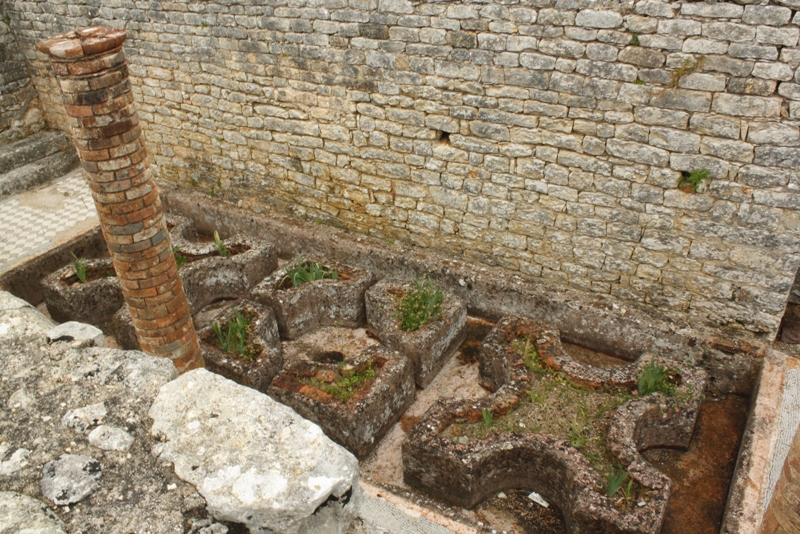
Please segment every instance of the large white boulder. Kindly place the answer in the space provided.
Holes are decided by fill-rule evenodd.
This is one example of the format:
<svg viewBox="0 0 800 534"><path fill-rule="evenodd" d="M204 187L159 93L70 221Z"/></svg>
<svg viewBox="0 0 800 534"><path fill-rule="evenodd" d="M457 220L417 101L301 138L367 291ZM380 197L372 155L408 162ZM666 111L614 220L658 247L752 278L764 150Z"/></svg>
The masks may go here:
<svg viewBox="0 0 800 534"><path fill-rule="evenodd" d="M149 412L154 422L151 432L165 441L153 449L162 458L173 462L177 476L194 485L207 502L208 510L216 519L246 524L253 533L268 532L322 534L346 533L358 510L362 497L358 481L358 462L352 454L326 437L319 427L268 396L203 369L196 369L163 386Z"/></svg>

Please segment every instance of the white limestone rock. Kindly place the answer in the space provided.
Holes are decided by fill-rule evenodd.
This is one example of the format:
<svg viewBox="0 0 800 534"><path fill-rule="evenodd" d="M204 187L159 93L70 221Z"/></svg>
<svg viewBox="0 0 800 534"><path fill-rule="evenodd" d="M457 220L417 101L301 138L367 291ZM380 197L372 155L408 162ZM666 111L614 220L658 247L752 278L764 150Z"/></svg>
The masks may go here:
<svg viewBox="0 0 800 534"><path fill-rule="evenodd" d="M53 511L42 502L36 499L16 492L0 491L0 533L5 534L23 533L28 534L66 534L63 522L57 517Z"/></svg>
<svg viewBox="0 0 800 534"><path fill-rule="evenodd" d="M176 475L194 485L207 502L208 511L218 520L244 523L253 532L309 533L345 533L357 514L361 499L357 458L324 435L319 427L267 396L203 369L196 369L162 387L149 413L154 422L151 432L165 441L153 449L160 457L174 463Z"/></svg>
<svg viewBox="0 0 800 534"><path fill-rule="evenodd" d="M49 330L46 335L48 342L52 343L61 341L66 342L72 342L74 345L83 347L92 346L102 347L104 342L104 336L101 330L91 325L74 321L69 321L58 325Z"/></svg>
<svg viewBox="0 0 800 534"><path fill-rule="evenodd" d="M109 451L119 451L123 452L128 451L135 440L135 438L121 428L108 425L100 425L91 432L88 436L88 440L90 444L101 449Z"/></svg>
<svg viewBox="0 0 800 534"><path fill-rule="evenodd" d="M66 505L78 502L98 488L100 479L102 475L102 469L100 464L96 459L89 456L81 455L64 454L59 459L48 462L42 470L41 489L44 496L57 505Z"/></svg>
<svg viewBox="0 0 800 534"><path fill-rule="evenodd" d="M98 403L70 410L61 419L62 424L75 429L80 432L84 432L91 426L99 423L107 414L107 410L104 403Z"/></svg>

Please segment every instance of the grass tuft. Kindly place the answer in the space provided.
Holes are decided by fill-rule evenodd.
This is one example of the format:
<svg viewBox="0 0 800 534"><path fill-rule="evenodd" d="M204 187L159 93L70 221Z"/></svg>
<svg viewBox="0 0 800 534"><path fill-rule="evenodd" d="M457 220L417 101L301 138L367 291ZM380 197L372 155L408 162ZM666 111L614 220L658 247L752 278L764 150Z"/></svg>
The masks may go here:
<svg viewBox="0 0 800 534"><path fill-rule="evenodd" d="M444 297L442 291L438 290L431 279L424 276L409 292L402 297L399 303L398 313L400 322L400 329L404 331L415 331L425 324L441 316L442 312L442 305Z"/></svg>

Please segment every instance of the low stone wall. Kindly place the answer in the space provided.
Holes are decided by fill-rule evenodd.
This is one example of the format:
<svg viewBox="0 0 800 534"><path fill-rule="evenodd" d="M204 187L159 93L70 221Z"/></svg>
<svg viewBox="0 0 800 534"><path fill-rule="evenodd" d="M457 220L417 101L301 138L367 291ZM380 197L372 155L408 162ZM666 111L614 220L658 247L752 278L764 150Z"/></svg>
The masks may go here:
<svg viewBox="0 0 800 534"><path fill-rule="evenodd" d="M235 200L257 211L273 208L464 257L556 285L573 287L678 312L689 320L776 334L800 259L800 84L797 79L800 30L793 0L761 5L703 2L536 0L484 3L393 0L278 0L265 6L255 1L133 4L69 0L38 2L14 0L9 7L11 24L30 62L51 122L67 125L45 66L31 45L52 32L94 24L125 26L135 98L161 177ZM710 176L693 195L676 188L682 174L705 168Z"/></svg>
<svg viewBox="0 0 800 534"><path fill-rule="evenodd" d="M17 140L44 129L44 118L37 92L31 81L25 59L8 23L5 3L0 0L0 144Z"/></svg>

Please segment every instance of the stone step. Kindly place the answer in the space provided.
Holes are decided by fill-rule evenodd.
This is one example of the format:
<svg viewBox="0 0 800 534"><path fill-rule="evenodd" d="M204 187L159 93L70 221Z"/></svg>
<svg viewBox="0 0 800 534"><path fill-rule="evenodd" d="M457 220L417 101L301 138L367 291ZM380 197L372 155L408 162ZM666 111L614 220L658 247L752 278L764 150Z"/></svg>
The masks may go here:
<svg viewBox="0 0 800 534"><path fill-rule="evenodd" d="M59 152L70 150L75 151L68 134L61 131L47 131L7 145L0 146L0 174L8 173L14 169Z"/></svg>
<svg viewBox="0 0 800 534"><path fill-rule="evenodd" d="M32 188L64 175L79 166L79 160L75 149L67 151L55 153L22 166L0 175L0 198Z"/></svg>

